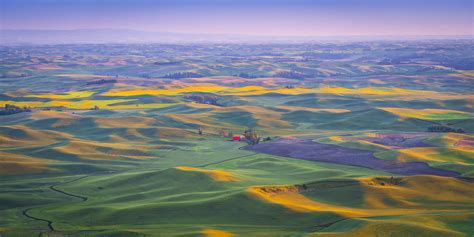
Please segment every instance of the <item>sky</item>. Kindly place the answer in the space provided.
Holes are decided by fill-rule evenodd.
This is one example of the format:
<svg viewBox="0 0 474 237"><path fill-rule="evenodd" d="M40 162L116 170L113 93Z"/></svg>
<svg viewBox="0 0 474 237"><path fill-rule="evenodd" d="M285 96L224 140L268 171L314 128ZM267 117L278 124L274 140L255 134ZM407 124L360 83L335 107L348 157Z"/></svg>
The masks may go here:
<svg viewBox="0 0 474 237"><path fill-rule="evenodd" d="M473 22L474 8L472 0L0 0L0 28L5 29L127 29L162 32L227 34L291 36L381 36L404 35L473 35L474 29Z"/></svg>

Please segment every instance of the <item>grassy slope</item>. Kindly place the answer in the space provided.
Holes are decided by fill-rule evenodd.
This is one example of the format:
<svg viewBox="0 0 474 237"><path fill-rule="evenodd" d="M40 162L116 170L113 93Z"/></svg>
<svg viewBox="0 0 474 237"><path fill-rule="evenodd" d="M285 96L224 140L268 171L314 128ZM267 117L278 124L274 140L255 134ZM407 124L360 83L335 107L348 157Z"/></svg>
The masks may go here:
<svg viewBox="0 0 474 237"><path fill-rule="evenodd" d="M252 155L212 165L215 161L220 161L233 157L227 152L219 152L201 157L193 157L195 165L201 166L212 163L204 169L224 169L233 173L242 181L236 182L215 182L204 174L197 172L188 172L170 168L180 165L194 163L184 157L195 153L189 152L177 152L143 167L128 171L111 174L97 174L67 185L61 186L63 190L89 197L87 202L74 202L66 205L41 208L41 216L48 219L58 220L54 227L67 230L88 229L90 225L94 225L93 229L114 228L125 230L132 227L127 226L138 221L151 233L159 231L178 231L179 227L173 227L174 224L190 225L197 232L196 226L211 227L216 226L233 231L241 232L259 230L263 232L268 228L283 233L293 228L310 230L315 218L327 220L336 219L335 215L328 213L301 214L289 212L282 207L257 200L247 194L245 188L254 185L267 185L301 183L322 179L358 177L368 174L377 175L382 174L368 170L280 158L263 155L253 155L245 151L238 151L235 157ZM211 139L205 145L214 146L227 145ZM160 168L146 168L151 166Z"/></svg>
<svg viewBox="0 0 474 237"><path fill-rule="evenodd" d="M289 185L306 183L311 187L326 191L303 193L306 197L331 204L355 207L364 207L365 197L362 187L357 185L334 188L323 183L369 176L386 176L391 174L383 173L360 168L282 158L243 151L235 149L242 144L228 142L213 138L205 138L190 150L171 151L159 158L145 161L139 166L112 173L102 172L91 174L43 179L35 182L46 183L39 186L42 191L35 200L41 200L39 204L47 204L52 198L56 198L56 204L48 205L32 210L31 214L53 221L55 228L73 233L86 229L100 235L106 234L102 229L114 229L116 233L179 234L198 234L203 228L214 228L244 235L249 233L279 235L313 232L322 229L318 225L340 220L345 217L338 214L329 212L313 212L303 213L292 211L282 206L257 199L246 192L247 187L256 186ZM357 232L368 233L362 228L395 228L392 233L398 234L419 228L416 233L435 234L439 235L453 233L457 230L472 231L462 221L456 222L456 226L451 229L426 227L403 221L409 217L400 216L392 221L378 218L346 220L322 232L339 232L353 229ZM226 170L238 178L238 182L217 182L204 173L184 171L173 168L181 165L196 166L202 169L217 170ZM9 209L5 212L9 217L3 225L28 230L30 221L13 213L21 209ZM58 185L60 189L70 193L88 197L87 201L83 202L78 198L63 196L48 189L47 182L53 183L73 180L78 177L85 177L80 180L68 184ZM3 184L12 186L20 184L26 189L24 193L33 193L38 191L28 190L28 183L38 178L25 176L19 179L8 181ZM449 214L441 211L437 215L440 223L449 223ZM3 200L11 200L12 194L4 193ZM31 199L25 199L23 206L29 203ZM195 151L200 151L201 156L195 156ZM45 224L35 223L43 229Z"/></svg>

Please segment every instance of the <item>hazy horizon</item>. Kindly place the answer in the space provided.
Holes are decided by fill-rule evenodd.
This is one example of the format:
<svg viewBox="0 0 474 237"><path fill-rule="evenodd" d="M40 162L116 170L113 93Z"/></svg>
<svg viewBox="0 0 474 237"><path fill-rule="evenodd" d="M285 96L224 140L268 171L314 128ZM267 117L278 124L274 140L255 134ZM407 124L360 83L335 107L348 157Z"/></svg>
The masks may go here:
<svg viewBox="0 0 474 237"><path fill-rule="evenodd" d="M145 30L126 28L82 28L60 29L46 29L16 28L10 29L0 29L2 31L26 31L47 32L45 31L54 32L79 31L124 31L150 33L176 34L189 35L216 35L229 36L270 37L298 38L311 38L315 39L319 38L340 37L368 38L375 37L385 38L410 37L416 38L419 37L438 37L442 38L445 37L449 39L458 37L462 38L469 37L474 37L474 34L452 34L454 35L446 34L390 34L382 35L384 34L362 35L346 35L342 34L320 35L289 35L267 34L236 33L218 33L202 32L198 33L188 32L163 31L155 30Z"/></svg>
<svg viewBox="0 0 474 237"><path fill-rule="evenodd" d="M435 40L473 40L473 35L411 35L371 36L346 36L342 35L326 36L283 36L261 35L223 34L189 33L163 32L156 32L125 29L86 29L64 30L36 30L21 29L17 30L0 30L0 45L42 44L133 44L162 43L193 44L197 43L250 44L274 43L279 44L329 43L346 42L392 41L412 41Z"/></svg>

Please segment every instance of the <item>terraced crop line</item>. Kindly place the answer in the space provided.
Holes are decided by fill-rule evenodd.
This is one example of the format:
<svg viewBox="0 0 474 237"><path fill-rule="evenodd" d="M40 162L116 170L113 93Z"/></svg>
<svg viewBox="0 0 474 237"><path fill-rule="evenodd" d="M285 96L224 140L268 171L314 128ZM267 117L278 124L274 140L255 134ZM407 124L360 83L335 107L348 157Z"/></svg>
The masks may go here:
<svg viewBox="0 0 474 237"><path fill-rule="evenodd" d="M85 175L81 177L65 182L63 182L53 185L49 186L49 190L50 189L63 195L64 195L76 198L81 199L81 202L84 202L88 200L88 197L77 195L60 190L56 188L57 186L62 185L68 184L88 177L92 175L93 174L89 175ZM53 221L46 219L33 216L28 212L32 210L33 209L39 208L47 205L44 205L36 207L31 207L23 210L22 213L25 217L38 221L46 222L48 227L49 231L53 232L55 229L53 225ZM41 233L39 233L39 236L41 236Z"/></svg>

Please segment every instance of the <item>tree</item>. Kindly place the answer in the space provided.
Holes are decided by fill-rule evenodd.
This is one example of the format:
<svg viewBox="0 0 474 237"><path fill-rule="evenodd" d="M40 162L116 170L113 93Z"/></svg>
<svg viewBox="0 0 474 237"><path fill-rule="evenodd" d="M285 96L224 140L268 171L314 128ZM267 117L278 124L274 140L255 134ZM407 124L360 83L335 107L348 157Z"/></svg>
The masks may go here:
<svg viewBox="0 0 474 237"><path fill-rule="evenodd" d="M162 78L175 79L192 78L199 78L204 77L204 76L198 73L192 72L176 72L178 73L173 73L167 74L163 76L162 77Z"/></svg>
<svg viewBox="0 0 474 237"><path fill-rule="evenodd" d="M244 137L246 138L247 144L251 145L255 145L259 143L261 139L255 130L249 129L244 132Z"/></svg>
<svg viewBox="0 0 474 237"><path fill-rule="evenodd" d="M428 127L427 131L430 132L446 132L461 133L465 133L465 131L463 129L459 128L458 129L450 127L443 125L434 125L429 127Z"/></svg>
<svg viewBox="0 0 474 237"><path fill-rule="evenodd" d="M308 77L308 75L306 75L303 73L295 71L283 71L275 74L275 77L287 78L292 79L304 79Z"/></svg>
<svg viewBox="0 0 474 237"><path fill-rule="evenodd" d="M267 138L263 138L263 141L270 141L273 139L270 137L265 137Z"/></svg>

